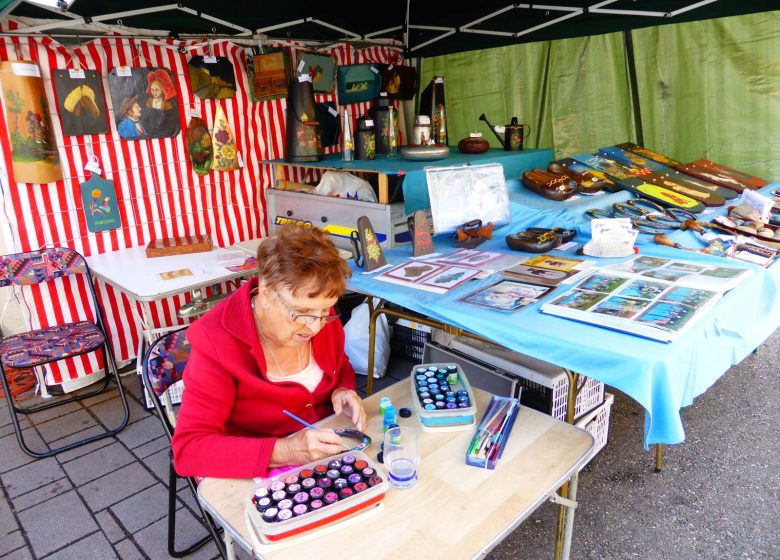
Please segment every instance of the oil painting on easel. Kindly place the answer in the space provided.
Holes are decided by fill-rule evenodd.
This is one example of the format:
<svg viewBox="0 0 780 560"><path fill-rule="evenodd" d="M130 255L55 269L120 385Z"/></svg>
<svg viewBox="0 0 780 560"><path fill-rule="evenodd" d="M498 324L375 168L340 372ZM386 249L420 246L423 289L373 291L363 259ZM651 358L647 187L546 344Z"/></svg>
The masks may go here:
<svg viewBox="0 0 780 560"><path fill-rule="evenodd" d="M105 134L110 131L107 114L107 108L100 76L95 70L66 70L53 70L52 75L64 134L68 136L76 136L96 134Z"/></svg>
<svg viewBox="0 0 780 560"><path fill-rule="evenodd" d="M50 183L63 178L49 110L39 66L35 63L26 61L1 61L0 66L0 85L2 89L10 139L14 180L21 183Z"/></svg>

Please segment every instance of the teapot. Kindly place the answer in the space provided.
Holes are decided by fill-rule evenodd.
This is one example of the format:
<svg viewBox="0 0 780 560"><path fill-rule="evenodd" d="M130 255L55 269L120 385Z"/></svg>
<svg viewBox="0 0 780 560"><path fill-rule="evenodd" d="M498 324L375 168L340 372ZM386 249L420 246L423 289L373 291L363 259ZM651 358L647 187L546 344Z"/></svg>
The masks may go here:
<svg viewBox="0 0 780 560"><path fill-rule="evenodd" d="M484 121L499 140L505 151L523 151L523 141L530 132L530 126L525 124L518 124L518 118L512 116L511 123L501 127L492 125L483 113L478 119ZM502 138L499 132L504 132L504 138Z"/></svg>

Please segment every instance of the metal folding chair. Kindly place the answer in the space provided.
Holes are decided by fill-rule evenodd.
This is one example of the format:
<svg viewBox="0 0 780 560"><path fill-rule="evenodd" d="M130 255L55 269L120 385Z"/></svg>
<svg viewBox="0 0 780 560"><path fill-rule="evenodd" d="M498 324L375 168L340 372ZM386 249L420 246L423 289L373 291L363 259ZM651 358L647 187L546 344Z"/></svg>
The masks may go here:
<svg viewBox="0 0 780 560"><path fill-rule="evenodd" d="M173 558L180 558L191 554L213 539L222 557L226 558L225 546L220 537L218 529L208 513L204 511L197 498L197 480L192 477L181 477L175 472L172 453L169 455L168 552ZM186 337L186 327L165 334L153 342L143 357L142 376L143 382L170 443L174 432L176 420L175 410L169 395L169 389L180 380L190 354L190 347ZM209 534L182 550L176 550L175 545L177 482L179 478L185 479L194 496Z"/></svg>
<svg viewBox="0 0 780 560"><path fill-rule="evenodd" d="M0 257L0 287L29 286L50 282L69 282L65 277L83 275L91 296L93 318L73 322L58 324L2 338L0 342L0 378L7 402L17 440L25 453L37 458L49 457L96 440L115 435L127 425L129 418L128 405L105 327L102 312L97 300L89 268L83 256L74 250L66 248L48 248L30 252L10 254ZM106 388L110 379L109 371L116 382L124 414L118 427L47 451L32 451L25 442L17 414L28 415L96 395ZM11 394L5 368L36 368L51 363L99 351L104 365L104 377L96 389L67 398L57 398L51 402L23 408L17 407Z"/></svg>

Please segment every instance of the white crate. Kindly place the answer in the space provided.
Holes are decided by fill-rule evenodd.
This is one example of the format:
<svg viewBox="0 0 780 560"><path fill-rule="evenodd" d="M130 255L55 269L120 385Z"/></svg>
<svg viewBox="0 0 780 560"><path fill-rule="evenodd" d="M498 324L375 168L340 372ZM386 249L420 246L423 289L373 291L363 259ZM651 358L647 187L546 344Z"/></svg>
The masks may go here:
<svg viewBox="0 0 780 560"><path fill-rule="evenodd" d="M569 382L565 371L558 366L515 352L494 344L484 342L468 337L440 337L437 332L433 339L448 347L478 359L517 378L524 391L523 404L544 412L559 420L566 420ZM585 377L584 385L578 394L575 404L575 419L601 405L604 399L604 383L595 379Z"/></svg>
<svg viewBox="0 0 780 560"><path fill-rule="evenodd" d="M614 401L614 396L609 393L605 393L605 398L603 404L581 418L575 425L587 431L594 437L595 445L592 452L580 470L591 461L594 456L605 446L608 440L610 415L612 406Z"/></svg>

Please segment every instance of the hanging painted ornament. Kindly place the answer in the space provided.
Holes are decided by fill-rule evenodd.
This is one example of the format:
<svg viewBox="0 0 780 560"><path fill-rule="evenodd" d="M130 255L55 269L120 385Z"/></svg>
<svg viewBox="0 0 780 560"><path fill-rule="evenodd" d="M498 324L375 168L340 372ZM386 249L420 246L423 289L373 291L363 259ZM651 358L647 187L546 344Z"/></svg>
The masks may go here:
<svg viewBox="0 0 780 560"><path fill-rule="evenodd" d="M212 141L211 134L207 127L205 122L199 117L192 116L185 135L188 154L191 163L196 174L201 176L206 175L211 171L214 161L214 145Z"/></svg>
<svg viewBox="0 0 780 560"><path fill-rule="evenodd" d="M212 141L214 153L212 168L219 171L232 171L241 168L236 144L229 123L221 106L217 106L212 133Z"/></svg>
<svg viewBox="0 0 780 560"><path fill-rule="evenodd" d="M12 167L14 180L21 183L49 183L62 179L62 172L46 96L39 66L35 62L25 61L1 61L0 66L0 85L2 89L10 138Z"/></svg>

